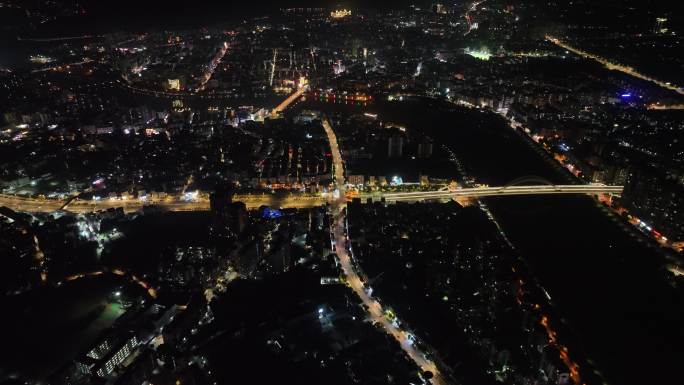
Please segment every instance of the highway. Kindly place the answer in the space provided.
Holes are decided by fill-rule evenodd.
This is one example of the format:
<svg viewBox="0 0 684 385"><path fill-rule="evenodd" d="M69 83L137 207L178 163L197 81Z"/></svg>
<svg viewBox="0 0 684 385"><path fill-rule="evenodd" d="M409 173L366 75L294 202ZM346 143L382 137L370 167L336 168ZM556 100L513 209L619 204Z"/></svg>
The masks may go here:
<svg viewBox="0 0 684 385"><path fill-rule="evenodd" d="M414 202L426 200L451 199L455 199L460 197L475 198L502 196L529 195L584 194L608 194L619 195L623 192L624 186L582 185L539 185L535 186L513 186L464 188L451 191L438 191L397 193L373 194L360 194L359 197L363 200L367 198L384 198L388 202L407 201Z"/></svg>
<svg viewBox="0 0 684 385"><path fill-rule="evenodd" d="M642 80L651 82L663 88L676 92L681 95L684 95L684 89L678 87L667 82L662 81L643 74L631 67L614 63L604 58L594 54L589 53L580 49L571 46L557 38L550 36L546 36L546 40L547 40L560 47L579 56L597 61L609 69L619 71Z"/></svg>
<svg viewBox="0 0 684 385"><path fill-rule="evenodd" d="M419 352L408 337L408 333L394 326L385 315L380 303L370 297L364 289L362 280L352 265L352 258L346 247L346 208L347 204L343 163L336 136L328 120L323 118L323 126L329 141L333 159L334 183L339 195L331 201L330 207L332 218L331 225L334 238L336 252L349 285L367 307L367 315L368 319L380 325L386 332L394 337L400 344L402 348L415 363L424 370L432 372L434 376L431 380L431 384L440 385L445 383L434 363L424 357L423 352Z"/></svg>
<svg viewBox="0 0 684 385"><path fill-rule="evenodd" d="M210 209L209 199L199 198L193 201L186 202L176 198L168 198L161 200L117 199L87 200L76 199L63 209L65 211L76 213L85 213L106 210L112 208L123 208L125 212L134 212L142 210L146 206L155 206L168 211L206 211ZM248 209L255 209L263 205L274 207L293 208L307 208L321 206L327 201L323 196L313 196L300 194L280 195L256 194L242 195L238 194L234 197L234 201L241 201L245 203ZM60 210L67 200L53 199L29 198L5 194L0 194L0 206L4 206L16 211L36 213L48 213Z"/></svg>
<svg viewBox="0 0 684 385"><path fill-rule="evenodd" d="M356 195L364 204L368 198L378 202L383 198L388 202L418 202L428 200L439 200L524 195L590 194L594 195L603 194L621 195L624 186L578 185L542 185L540 186L520 186L464 188L451 191L429 191L394 193L363 193ZM85 213L106 210L112 208L123 208L125 212L134 212L142 210L146 206L155 206L168 211L206 211L210 209L209 200L201 197L191 201L184 201L175 196L160 200L118 199L85 200L77 199L68 204L63 210L75 213ZM286 208L307 208L316 207L335 200L334 196L318 196L293 193L287 195L253 194L237 194L233 200L244 202L249 210L263 206ZM60 210L67 200L55 199L30 198L0 193L0 206L4 206L16 211L39 213L48 213ZM340 199L348 201L343 180L340 185L336 179Z"/></svg>

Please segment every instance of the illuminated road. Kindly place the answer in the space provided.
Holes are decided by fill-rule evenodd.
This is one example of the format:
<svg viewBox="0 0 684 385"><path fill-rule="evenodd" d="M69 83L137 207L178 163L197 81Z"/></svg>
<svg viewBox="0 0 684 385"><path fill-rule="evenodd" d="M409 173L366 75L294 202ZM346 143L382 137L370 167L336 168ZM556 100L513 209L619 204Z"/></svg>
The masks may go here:
<svg viewBox="0 0 684 385"><path fill-rule="evenodd" d="M83 36L64 37L52 38L27 38L17 37L17 41L40 42L53 42L60 41L79 40L95 38L104 38L104 35L85 35Z"/></svg>
<svg viewBox="0 0 684 385"><path fill-rule="evenodd" d="M648 110L684 110L684 104L675 104L663 105L658 103L654 103L647 106Z"/></svg>
<svg viewBox="0 0 684 385"><path fill-rule="evenodd" d="M95 62L91 59L87 59L82 61L78 62L63 64L45 68L33 70L30 72L33 74L42 72L55 71L67 70L72 66L79 66L92 63Z"/></svg>
<svg viewBox="0 0 684 385"><path fill-rule="evenodd" d="M277 58L278 53L278 49L276 48L275 47L272 62L272 66L269 78L269 86L273 86L274 77L275 73Z"/></svg>
<svg viewBox="0 0 684 385"><path fill-rule="evenodd" d="M324 118L323 126L329 141L333 159L334 183L339 193L338 198L331 200L331 212L333 217L332 226L336 252L348 283L368 308L367 315L370 320L381 325L386 332L391 335L400 343L402 348L416 364L424 370L432 372L434 376L430 382L437 385L445 383L441 377L435 364L424 357L410 341L406 332L394 326L384 314L381 305L376 301L368 296L363 287L363 282L352 265L351 257L346 248L346 238L345 234L346 222L345 211L347 204L343 163L336 136L328 120Z"/></svg>
<svg viewBox="0 0 684 385"><path fill-rule="evenodd" d="M531 195L582 194L608 194L619 195L623 192L624 186L582 185L542 185L538 186L514 186L465 188L449 191L408 192L404 193L366 194L360 194L359 197L363 200L366 198L385 198L385 200L390 202L399 201L415 201L445 199L453 199L461 197L474 198L502 196Z"/></svg>
<svg viewBox="0 0 684 385"><path fill-rule="evenodd" d="M224 41L219 50L210 63L207 69L203 75L202 79L199 86L194 92L197 93L204 90L207 84L212 77L215 71L228 50L228 43Z"/></svg>
<svg viewBox="0 0 684 385"><path fill-rule="evenodd" d="M468 35L474 28L474 24L470 15L471 12L476 11L478 6L486 1L487 0L483 0L479 1L476 1L472 3L466 12L464 16L468 24L468 29L465 33L464 35Z"/></svg>
<svg viewBox="0 0 684 385"><path fill-rule="evenodd" d="M571 46L552 36L546 36L547 40L564 49L580 56L594 60L600 63L610 70L616 70L640 79L651 82L663 88L676 92L681 95L684 95L684 90L667 82L662 81L643 74L631 67L614 63L606 59Z"/></svg>
<svg viewBox="0 0 684 385"><path fill-rule="evenodd" d="M356 195L365 203L368 198L378 201L383 198L388 202L416 202L428 200L446 200L450 199L526 195L590 194L594 195L605 194L621 195L623 186L579 185L542 185L540 186L519 186L464 188L451 191L431 191L392 193L363 193ZM209 200L204 196L192 201L184 201L175 196L160 200L118 199L86 200L76 199L63 208L66 212L85 213L117 208L123 208L125 212L134 212L142 210L146 206L155 206L168 211L206 211L210 209ZM336 176L336 181L341 199L334 196L313 195L293 193L285 195L275 194L237 194L233 200L244 202L249 210L262 206L285 208L310 208L320 206L327 202L339 199L346 201L350 199L345 195L344 178L340 184ZM5 206L16 211L39 213L59 211L67 200L31 198L4 194L0 194L0 206ZM324 126L329 124L325 121Z"/></svg>
<svg viewBox="0 0 684 385"><path fill-rule="evenodd" d="M154 206L169 211L206 211L210 209L209 200L205 198L199 198L194 201L186 202L174 197L162 200L117 199L87 200L75 200L63 209L66 211L76 213L85 213L105 210L115 208L123 208L125 212L135 212L141 210L146 206ZM309 208L323 205L326 201L325 197L299 194L281 195L258 194L242 195L237 194L233 199L245 203L248 209L255 209L263 205L274 207L293 208ZM4 206L16 211L39 213L48 213L60 210L67 200L31 198L10 195L0 194L0 206Z"/></svg>
<svg viewBox="0 0 684 385"><path fill-rule="evenodd" d="M284 101L273 109L272 114L276 115L284 110L291 104L299 98L305 93L308 88L305 84L304 86L300 87L291 95Z"/></svg>

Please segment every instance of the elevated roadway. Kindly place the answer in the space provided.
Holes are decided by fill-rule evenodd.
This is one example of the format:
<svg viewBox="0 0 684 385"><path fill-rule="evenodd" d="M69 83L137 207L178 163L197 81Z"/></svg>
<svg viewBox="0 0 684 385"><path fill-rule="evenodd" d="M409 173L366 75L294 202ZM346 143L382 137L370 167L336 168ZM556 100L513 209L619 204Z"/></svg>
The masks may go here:
<svg viewBox="0 0 684 385"><path fill-rule="evenodd" d="M48 213L62 210L75 213L84 213L100 211L115 208L123 208L125 212L133 212L141 210L146 206L155 206L168 211L206 211L210 208L208 199L202 198L192 201L184 201L174 197L162 200L116 199L90 200L75 199L71 201L56 199L48 199L24 197L5 194L0 194L0 206L5 206L16 211L36 213ZM536 186L517 186L466 188L449 191L432 191L389 193L361 193L356 196L364 202L369 198L375 201L383 199L388 202L417 202L429 200L448 200L452 199L523 195L589 194L596 195L605 194L620 195L623 191L623 186L577 185L538 185ZM265 206L285 208L309 208L323 205L327 202L332 202L335 198L331 195L327 196L291 193L286 195L258 194L239 194L234 197L234 201L241 201L245 203L248 209L255 209L261 206ZM347 197L337 188L344 200L349 201L351 197Z"/></svg>
<svg viewBox="0 0 684 385"><path fill-rule="evenodd" d="M597 195L604 194L621 195L624 189L624 186L582 185L534 185L532 186L515 186L493 187L464 188L451 191L437 191L396 193L374 194L359 194L359 198L363 200L368 198L379 199L383 198L387 201L391 202L406 201L416 201L465 198L477 198L503 196L526 195L547 195L570 194L586 194Z"/></svg>

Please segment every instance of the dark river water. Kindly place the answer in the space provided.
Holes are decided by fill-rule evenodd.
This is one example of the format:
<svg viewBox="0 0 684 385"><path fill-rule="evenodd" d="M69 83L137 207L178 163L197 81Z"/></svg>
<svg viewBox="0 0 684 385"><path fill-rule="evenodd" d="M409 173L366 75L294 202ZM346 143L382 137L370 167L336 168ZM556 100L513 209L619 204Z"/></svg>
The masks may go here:
<svg viewBox="0 0 684 385"><path fill-rule="evenodd" d="M486 202L506 234L548 293L571 331L567 338L571 351L580 351L590 360L609 384L635 385L650 384L682 384L678 369L684 357L684 332L682 298L664 279L663 258L659 250L631 232L630 228L586 196L491 197ZM572 179L552 162L540 155L523 136L516 133L497 115L476 110L457 109L432 101L381 103L367 107L319 105L310 106L328 110L367 111L379 113L381 119L407 123L409 130L419 129L431 134L438 143L444 143L457 154L469 174L481 183L504 185L520 176L539 176L553 183L573 184Z"/></svg>

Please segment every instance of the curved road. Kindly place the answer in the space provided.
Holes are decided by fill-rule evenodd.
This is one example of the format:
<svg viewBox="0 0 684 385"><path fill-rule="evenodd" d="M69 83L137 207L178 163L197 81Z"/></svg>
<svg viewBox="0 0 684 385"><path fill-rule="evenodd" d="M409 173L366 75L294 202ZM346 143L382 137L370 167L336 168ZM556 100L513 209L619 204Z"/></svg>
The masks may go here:
<svg viewBox="0 0 684 385"><path fill-rule="evenodd" d="M400 344L402 348L415 363L424 370L432 372L434 376L431 380L432 384L439 385L446 384L434 362L426 359L422 353L411 342L408 338L408 333L398 328L394 327L384 314L381 305L375 300L369 297L363 287L363 282L353 267L350 255L346 248L346 238L345 234L346 224L346 218L345 214L347 204L343 163L336 136L327 119L323 119L322 124L328 138L332 154L334 171L334 182L340 196L331 202L332 227L337 255L349 285L368 308L367 315L369 319L381 325L386 332L394 337Z"/></svg>
<svg viewBox="0 0 684 385"><path fill-rule="evenodd" d="M645 81L651 82L661 87L677 93L684 96L684 89L671 84L671 83L662 81L641 73L629 66L614 63L605 58L599 56L571 46L557 38L550 36L546 36L545 38L552 43L566 50L582 57L594 60L603 65L610 70L614 70L619 71Z"/></svg>

